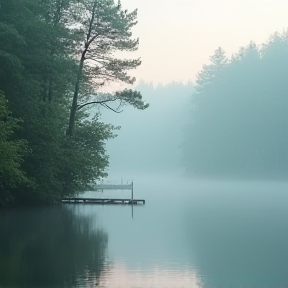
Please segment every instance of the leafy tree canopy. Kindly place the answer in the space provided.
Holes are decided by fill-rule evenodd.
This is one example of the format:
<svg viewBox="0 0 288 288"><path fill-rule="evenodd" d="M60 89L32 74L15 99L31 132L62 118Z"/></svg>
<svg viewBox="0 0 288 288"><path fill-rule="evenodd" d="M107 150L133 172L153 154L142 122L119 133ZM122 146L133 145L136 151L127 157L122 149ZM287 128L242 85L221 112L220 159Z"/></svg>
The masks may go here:
<svg viewBox="0 0 288 288"><path fill-rule="evenodd" d="M128 104L142 110L148 107L139 92L128 89L111 93L101 93L100 88L116 81L129 84L136 80L127 73L132 69L137 68L141 63L140 59L124 58L118 53L124 51L135 51L138 47L139 40L132 37L131 29L137 22L137 10L130 12L123 9L120 2L97 0L53 0L49 1L19 0L1 0L0 9L0 90L4 92L8 104L1 93L1 112L9 121L1 120L1 187L6 187L10 198L0 196L0 202L54 202L65 196L85 190L87 184L105 176L107 167L109 163L105 148L106 141L115 137L114 130L118 128L101 122L96 113L92 120L88 109L90 104L102 105L116 111L109 106L109 102L119 101L119 107L123 104Z"/></svg>

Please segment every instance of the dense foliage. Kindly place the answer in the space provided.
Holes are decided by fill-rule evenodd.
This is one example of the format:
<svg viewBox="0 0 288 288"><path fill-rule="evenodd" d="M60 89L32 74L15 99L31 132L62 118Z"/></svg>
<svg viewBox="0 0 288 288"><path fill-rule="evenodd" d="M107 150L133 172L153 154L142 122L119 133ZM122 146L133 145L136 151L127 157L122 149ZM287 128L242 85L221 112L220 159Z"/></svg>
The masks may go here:
<svg viewBox="0 0 288 288"><path fill-rule="evenodd" d="M212 57L210 65L204 65L203 70L198 74L196 91L193 96L193 110L190 115L191 122L186 131L186 138L183 146L183 161L189 173L199 176L257 178L288 178L288 88L287 84L288 66L288 32L273 35L268 42L260 47L252 43L247 47L242 47L237 54L228 59L221 48L217 49Z"/></svg>
<svg viewBox="0 0 288 288"><path fill-rule="evenodd" d="M21 163L24 155L27 153L26 148L27 147L25 141L21 140L13 140L12 136L16 128L18 128L18 121L12 117L7 108L7 101L0 92L0 116L1 114L0 123L0 160L0 204L4 204L11 200L11 195L9 190L18 186L25 183L27 179L21 169Z"/></svg>
<svg viewBox="0 0 288 288"><path fill-rule="evenodd" d="M106 169L108 165L108 157L105 152L105 141L114 137L113 125L101 123L96 115L93 119L88 112L86 102L96 103L120 99L141 109L145 108L139 93L128 90L104 97L96 93L99 87L115 81L126 82L130 79L126 73L134 62L137 67L141 60L119 61L113 55L118 50L125 50L137 49L138 40L132 40L131 27L136 24L137 10L129 13L123 10L120 2L109 1L67 0L36 1L31 0L0 0L0 89L1 93L0 98L0 204L7 204L14 202L54 202L63 197L85 189L88 183L106 175ZM84 65L83 53L92 42L89 57L103 59L95 67L91 61ZM67 133L71 124L71 110L74 114L73 123L73 133ZM93 33L93 41L84 38L87 32ZM111 79L103 78L103 73L109 71ZM76 90L79 103L72 101ZM117 26L111 28L112 24Z"/></svg>

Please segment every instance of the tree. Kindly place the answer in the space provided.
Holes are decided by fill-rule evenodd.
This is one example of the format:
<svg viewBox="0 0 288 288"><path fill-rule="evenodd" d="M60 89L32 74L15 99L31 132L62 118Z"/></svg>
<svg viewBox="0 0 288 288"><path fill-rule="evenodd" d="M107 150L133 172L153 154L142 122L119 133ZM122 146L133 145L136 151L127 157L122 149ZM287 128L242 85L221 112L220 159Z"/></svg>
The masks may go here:
<svg viewBox="0 0 288 288"><path fill-rule="evenodd" d="M11 116L11 112L7 108L7 101L4 97L3 93L0 90L0 160L0 204L7 204L14 200L13 189L21 185L26 184L27 180L26 176L21 167L23 161L23 157L27 152L27 146L24 140L13 140L13 134L15 130L20 127L18 125L19 121Z"/></svg>
<svg viewBox="0 0 288 288"><path fill-rule="evenodd" d="M87 120L87 115L80 115L75 124L77 128L72 138L67 136L65 139L65 148L62 154L61 169L60 179L62 179L64 186L63 195L73 195L74 192L81 192L88 188L90 183L97 179L106 177L107 175L106 169L109 163L109 158L106 154L105 144L107 140L115 137L114 130L119 129L119 127L115 127L109 124L105 124L99 121L97 114L92 120ZM79 114L83 114L82 110Z"/></svg>
<svg viewBox="0 0 288 288"><path fill-rule="evenodd" d="M220 77L223 70L227 65L228 63L228 59L226 55L224 50L220 47L218 47L214 52L214 53L210 58L210 64L208 65L204 64L202 70L197 74L196 83L197 84L196 88L198 92L201 92L201 89L207 88L207 84L208 85L217 81L216 77Z"/></svg>
<svg viewBox="0 0 288 288"><path fill-rule="evenodd" d="M22 119L21 128L14 133L15 139L24 139L27 143L29 152L25 156L22 166L30 183L29 187L17 187L15 194L15 201L36 201L50 202L59 197L62 182L59 178L59 172L61 157L63 150L64 127L66 120L65 94L69 87L70 68L74 60L68 59L66 50L62 43L64 35L63 30L45 17L45 12L40 2L31 0L12 1L4 0L1 2L0 17L0 48L1 65L0 70L0 87L7 96L9 107L15 117Z"/></svg>
<svg viewBox="0 0 288 288"><path fill-rule="evenodd" d="M124 90L113 95L101 94L102 99L82 103L78 107L79 94L84 101L97 95L99 86L105 85L103 84L118 81L133 85L135 79L127 75L127 71L137 68L141 63L140 59L122 59L117 52L135 51L138 47L139 40L132 38L131 28L136 25L137 9L129 13L123 10L120 1L116 4L111 0L94 0L92 1L84 0L72 7L76 10L79 16L78 22L80 26L79 30L83 38L83 46L81 49L81 53L77 72L68 128L67 135L72 136L74 132L76 110L88 104L97 103L101 104L119 99L129 103L141 109L149 107L141 101L142 98L140 93L135 93L130 90ZM83 79L84 77L87 83L83 83Z"/></svg>
<svg viewBox="0 0 288 288"><path fill-rule="evenodd" d="M228 60L223 49L219 46L210 58L210 62L208 65L204 65L201 71L197 74L195 92L193 95L193 111L191 111L191 123L187 132L186 141L183 142L184 160L190 170L194 171L194 170L201 174L204 171L208 172L215 169L217 153L216 151L219 147L216 135L219 130L222 129L218 122L222 111L219 110L225 110L225 105L218 95L223 95L225 84L225 77L228 64ZM216 108L220 111L215 111Z"/></svg>
<svg viewBox="0 0 288 288"><path fill-rule="evenodd" d="M122 10L121 4L115 5L113 1L64 0L39 1L29 0L1 0L0 17L0 87L8 101L8 109L14 117L22 120L18 123L20 129L14 129L13 140L27 143L28 153L23 156L22 170L29 183L29 187L15 187L14 199L19 202L55 202L63 197L84 190L88 183L106 175L108 160L105 149L105 144L108 139L113 138L116 127L102 123L97 116L92 120L87 110L88 106L93 103L100 104L117 112L121 112L107 105L107 102L120 101L119 106L124 102L143 110L149 105L144 103L139 92L126 89L113 93L99 93L99 87L117 81L131 84L135 80L127 74L129 70L138 67L141 63L140 59L125 59L121 53L137 50L139 39L132 39L131 29L136 23L137 10L129 13ZM71 109L71 99L73 104Z"/></svg>
<svg viewBox="0 0 288 288"><path fill-rule="evenodd" d="M76 67L75 62L71 55L76 36L66 27L66 20L71 18L68 9L74 1L57 0L53 1L15 0L2 0L0 14L0 87L5 93L9 102L9 108L17 118L21 118L20 129L14 131L13 138L27 143L29 152L23 156L22 168L29 181L29 187L15 186L14 199L19 202L53 202L58 200L67 193L70 195L83 189L89 181L99 178L104 172L108 164L108 158L104 150L105 141L112 135L113 126L103 126L98 119L91 122L97 130L98 138L81 131L89 128L88 124L81 121L86 117L84 113L80 113L76 123L81 134L71 141L65 135L69 113L68 100L72 87L74 71ZM81 136L93 139L95 143L88 149L84 151L82 145L85 140ZM89 169L91 173L83 173ZM68 178L67 171L71 172ZM96 169L98 173L92 174ZM72 183L67 183L68 179ZM67 187L71 188L68 192Z"/></svg>
<svg viewBox="0 0 288 288"><path fill-rule="evenodd" d="M187 131L183 152L184 164L189 172L199 176L257 178L282 178L287 179L288 167L288 155L287 151L288 139L287 125L288 121L286 79L288 63L288 38L286 33L275 35L261 48L252 42L246 47L241 47L237 54L226 60L223 53L215 53L213 57L215 61L208 65L198 74L197 82L198 86L197 91L193 96L193 105L194 109L191 113L191 123Z"/></svg>

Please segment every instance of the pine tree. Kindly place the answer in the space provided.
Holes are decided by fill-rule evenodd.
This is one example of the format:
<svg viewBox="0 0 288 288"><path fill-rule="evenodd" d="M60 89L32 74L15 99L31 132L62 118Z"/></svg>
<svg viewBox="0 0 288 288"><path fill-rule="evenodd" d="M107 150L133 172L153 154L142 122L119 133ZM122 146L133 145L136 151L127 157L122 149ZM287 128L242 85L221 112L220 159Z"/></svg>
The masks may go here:
<svg viewBox="0 0 288 288"><path fill-rule="evenodd" d="M91 1L83 0L73 7L81 19L77 19L80 26L79 30L82 37L82 48L79 41L78 45L81 50L72 103L70 111L70 118L67 131L67 135L72 136L74 131L76 111L88 103L103 103L117 99L121 99L133 105L138 108L143 109L148 108L142 101L141 95L128 90L96 100L95 96L97 97L99 87L107 83L120 82L128 84L134 84L135 78L129 76L127 72L138 67L141 63L141 59L123 59L116 53L123 52L130 52L138 49L139 40L132 38L131 28L137 24L137 10L130 12L123 10L120 1L116 4L111 0L95 0ZM83 78L85 78L86 83L83 83ZM94 100L90 100L94 95ZM82 102L79 106L79 100ZM88 95L88 99L84 96Z"/></svg>

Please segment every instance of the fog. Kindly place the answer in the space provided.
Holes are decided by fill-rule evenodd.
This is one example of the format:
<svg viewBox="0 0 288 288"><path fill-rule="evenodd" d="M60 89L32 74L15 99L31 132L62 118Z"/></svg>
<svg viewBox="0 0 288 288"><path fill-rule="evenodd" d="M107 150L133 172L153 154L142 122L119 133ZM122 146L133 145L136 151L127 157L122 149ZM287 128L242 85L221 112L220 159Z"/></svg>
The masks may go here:
<svg viewBox="0 0 288 288"><path fill-rule="evenodd" d="M278 0L258 1L204 0L155 1L133 0L114 1L99 0L65 1L0 0L0 15L0 288L49 287L170 288L231 288L248 287L265 288L288 287L288 40L288 30L268 35L272 31L279 31L287 21L288 1ZM104 185L109 184L126 184L133 181L133 185ZM132 8L139 8L139 18L136 12ZM267 39L261 45L264 34Z"/></svg>
<svg viewBox="0 0 288 288"><path fill-rule="evenodd" d="M181 148L184 138L184 128L185 124L188 120L188 116L190 109L191 96L193 92L193 88L192 84L172 83L164 86L160 85L155 87L151 84L141 82L135 89L140 91L143 97L150 105L148 109L141 111L129 106L123 106L123 113L117 114L109 110L101 109L102 116L102 120L117 126L121 126L120 130L115 132L119 135L107 143L107 153L110 158L110 166L108 172L111 177L117 177L118 181L122 177L129 180L137 174L170 173L181 173Z"/></svg>
<svg viewBox="0 0 288 288"><path fill-rule="evenodd" d="M288 170L288 100L287 96L288 54L288 33L276 34L260 47L253 43L239 49L238 53L229 58L220 46L210 58L210 62L199 71L194 87L190 84L173 83L163 86L157 86L141 83L136 87L150 104L149 108L143 111L138 111L130 107L125 107L123 113L114 114L103 110L103 120L121 127L116 139L108 143L107 151L110 156L110 174L117 172L119 177L127 173L152 173L165 174L169 173L196 178L258 180L287 180Z"/></svg>
<svg viewBox="0 0 288 288"><path fill-rule="evenodd" d="M196 287L259 287L263 288L276 287L282 287L287 281L287 243L288 239L287 220L287 183L248 181L201 181L186 179L180 181L172 177L164 177L157 175L146 177L137 175L135 183L135 195L146 198L146 205L134 207L133 220L131 214L133 207L113 206L103 206L96 210L94 206L85 206L85 213L93 215L93 219L97 219L97 213L101 215L99 220L107 230L109 237L110 256L124 269L131 272L131 275L119 276L119 279L143 279L150 278L145 273L159 268L170 273L177 271L193 271L204 284ZM140 287L171 287L163 284L158 270L152 275L160 282L159 286L138 285ZM183 283L181 276L177 277L178 285L172 287L194 287ZM126 197L125 191L120 191L118 196Z"/></svg>

